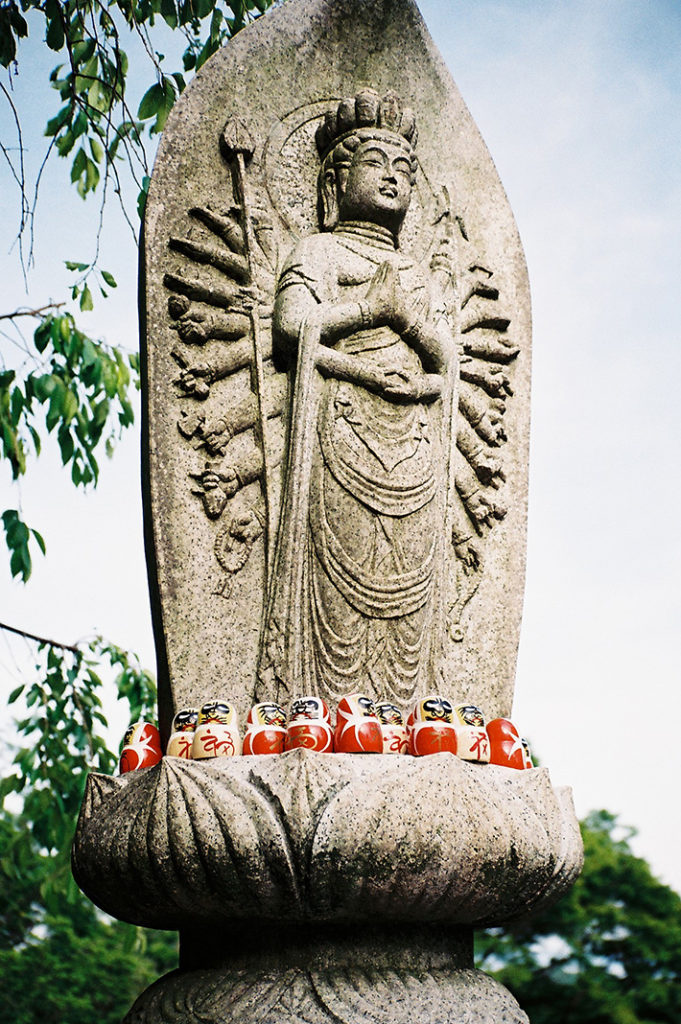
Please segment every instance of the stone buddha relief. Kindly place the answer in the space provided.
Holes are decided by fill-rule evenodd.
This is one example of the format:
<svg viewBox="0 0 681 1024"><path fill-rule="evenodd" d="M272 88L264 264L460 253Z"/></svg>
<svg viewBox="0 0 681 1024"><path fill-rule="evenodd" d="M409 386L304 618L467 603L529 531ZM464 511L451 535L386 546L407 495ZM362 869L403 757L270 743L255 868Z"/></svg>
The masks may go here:
<svg viewBox="0 0 681 1024"><path fill-rule="evenodd" d="M407 706L420 693L443 687L457 699L480 701L479 690L463 674L452 682L451 662L471 660L480 641L471 633L469 608L485 579L499 576L499 549L491 539L507 516L506 443L513 449L513 380L520 348L486 246L477 243L447 167L420 156L418 111L394 90L364 86L340 99L313 99L280 115L265 129L235 113L213 140L212 164L222 166L221 176L202 202L196 182L184 216L166 218L161 299L165 363L150 351L151 371L166 391L167 446L174 421L171 493L193 538L171 539L167 550L186 582L192 621L168 674L184 677L183 700L196 703L218 690L236 699L243 714L250 702L313 693L332 703L354 689ZM166 608L182 599L163 571ZM237 686L221 682L226 663L237 673Z"/></svg>

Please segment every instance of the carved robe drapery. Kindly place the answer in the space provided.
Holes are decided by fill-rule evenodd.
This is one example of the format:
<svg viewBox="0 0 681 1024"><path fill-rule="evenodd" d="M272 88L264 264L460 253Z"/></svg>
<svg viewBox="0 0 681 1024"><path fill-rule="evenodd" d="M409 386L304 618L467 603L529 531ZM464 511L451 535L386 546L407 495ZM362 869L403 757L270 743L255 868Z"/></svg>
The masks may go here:
<svg viewBox="0 0 681 1024"><path fill-rule="evenodd" d="M443 421L452 405L443 376L443 396L436 401L397 401L325 371L321 321L323 306L362 300L379 266L387 261L397 269L401 286L413 304L430 313L426 286L417 268L378 233L342 225L334 232L306 237L291 253L278 280L274 322L275 345L279 326L277 311L290 302L300 313L297 360L292 386L289 456L260 677L271 684L270 672L287 691L317 693L332 700L358 687L404 701L413 696L428 664L433 632L434 597L442 561L447 457L442 445ZM338 340L333 347L363 367L402 379L423 376L424 370L416 351L388 326L356 331Z"/></svg>

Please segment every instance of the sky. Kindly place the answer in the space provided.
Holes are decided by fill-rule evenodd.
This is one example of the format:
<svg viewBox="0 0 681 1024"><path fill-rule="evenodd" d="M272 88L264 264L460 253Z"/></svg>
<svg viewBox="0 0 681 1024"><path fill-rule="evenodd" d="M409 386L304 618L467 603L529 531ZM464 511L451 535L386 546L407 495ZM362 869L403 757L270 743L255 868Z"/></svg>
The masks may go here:
<svg viewBox="0 0 681 1024"><path fill-rule="evenodd" d="M681 891L681 813L675 791L681 772L681 746L676 740L681 710L681 476L679 471L681 356L679 301L681 244L681 8L675 0L421 0L424 18L493 156L514 212L527 255L533 302L534 338L528 566L513 717L558 785L572 785L578 815L603 806L639 831L634 846L658 876ZM47 450L15 494L6 467L0 468L3 508L21 506L28 522L42 531L49 548L26 587L0 572L0 620L69 644L97 633L137 652L150 668L154 660L143 551L137 434L128 431L94 493L76 494L54 453ZM56 159L45 174L36 224L36 261L26 294L13 240L19 204L5 165L0 168L0 312L61 298L71 279L62 262L90 258L96 201L82 202L68 186L68 165ZM101 266L114 274L120 287L81 319L89 332L133 351L137 344L135 246L129 231L110 203L104 229ZM57 96L44 85L55 58L35 41L27 45L12 92L24 122L28 167L34 169L45 144L41 127L57 110ZM0 696L12 689L33 661L30 645L0 632ZM14 145L8 109L0 102L0 137ZM4 331L0 345L8 365L18 357L10 332ZM121 711L113 713L118 733L125 725ZM0 727L0 737L10 735L7 719Z"/></svg>

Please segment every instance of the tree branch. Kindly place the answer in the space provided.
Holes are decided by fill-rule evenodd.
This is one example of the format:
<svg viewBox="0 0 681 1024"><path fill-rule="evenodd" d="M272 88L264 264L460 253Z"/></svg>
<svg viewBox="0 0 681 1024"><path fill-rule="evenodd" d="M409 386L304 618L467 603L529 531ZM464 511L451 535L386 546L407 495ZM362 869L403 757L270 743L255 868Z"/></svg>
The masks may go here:
<svg viewBox="0 0 681 1024"><path fill-rule="evenodd" d="M62 308L66 302L60 302L56 303L52 302L35 309L20 309L10 313L4 314L0 314L0 320L14 320L19 317L31 317L42 318L45 314Z"/></svg>
<svg viewBox="0 0 681 1024"><path fill-rule="evenodd" d="M39 643L69 651L75 654L81 653L78 647L54 641L9 625L4 623L0 622L0 629L7 631L25 638Z"/></svg>

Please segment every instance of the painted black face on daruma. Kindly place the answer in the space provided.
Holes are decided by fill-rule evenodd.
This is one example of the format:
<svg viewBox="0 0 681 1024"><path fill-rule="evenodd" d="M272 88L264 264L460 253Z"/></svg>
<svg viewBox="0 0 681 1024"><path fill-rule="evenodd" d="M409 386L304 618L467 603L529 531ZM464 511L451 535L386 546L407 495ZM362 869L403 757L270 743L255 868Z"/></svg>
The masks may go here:
<svg viewBox="0 0 681 1024"><path fill-rule="evenodd" d="M326 716L325 706L322 700L316 697L303 697L291 702L289 714L289 723L296 719L324 720Z"/></svg>
<svg viewBox="0 0 681 1024"><path fill-rule="evenodd" d="M198 719L198 709L194 708L186 708L177 712L173 720L172 728L174 732L186 732L195 730Z"/></svg>
<svg viewBox="0 0 681 1024"><path fill-rule="evenodd" d="M427 721L440 721L452 724L453 720L453 706L450 701L445 698L438 696L434 696L423 701L422 707L423 715L423 719Z"/></svg>
<svg viewBox="0 0 681 1024"><path fill-rule="evenodd" d="M384 725L403 725L403 718L402 713L396 705L389 702L380 702L375 705L376 713L380 723Z"/></svg>
<svg viewBox="0 0 681 1024"><path fill-rule="evenodd" d="M284 710L280 705L273 703L261 703L254 708L254 717L255 721L258 725L269 726L284 726L286 721L286 715Z"/></svg>
<svg viewBox="0 0 681 1024"><path fill-rule="evenodd" d="M485 724L484 716L482 712L477 706L469 705L459 705L456 710L458 717L463 724L474 727L484 728Z"/></svg>
<svg viewBox="0 0 681 1024"><path fill-rule="evenodd" d="M235 712L233 707L229 702L218 700L214 700L206 703L201 707L198 718L199 725L211 722L223 725L229 725L233 724L235 717Z"/></svg>

